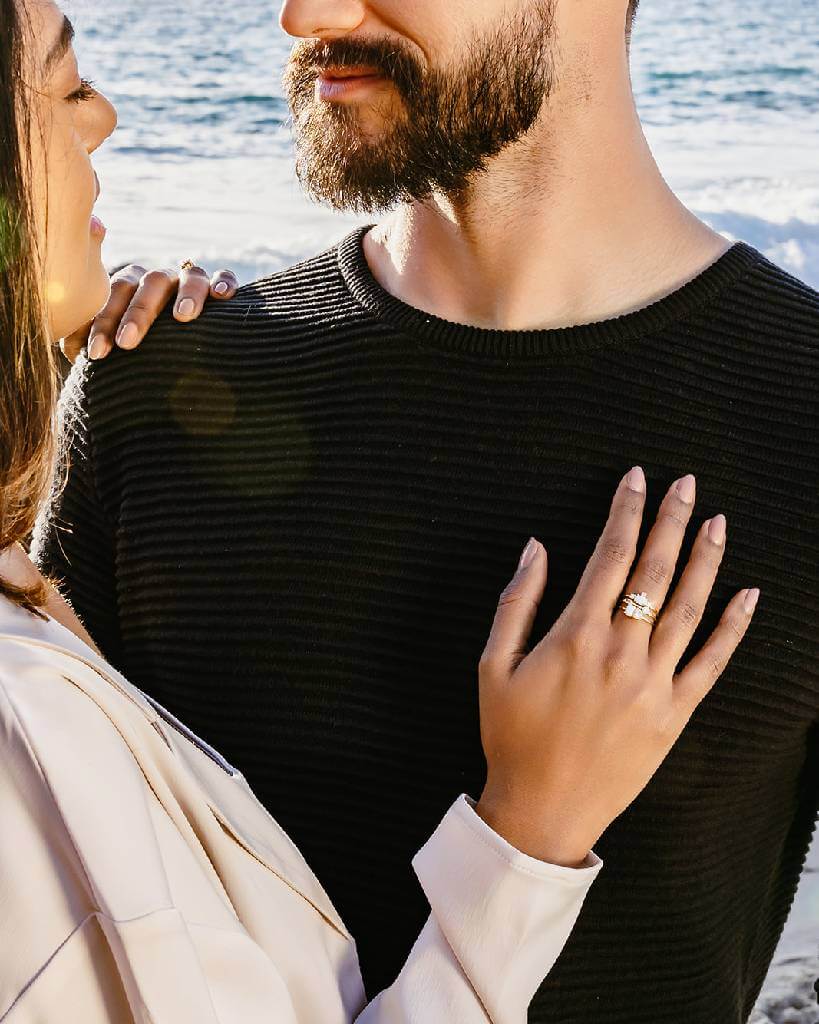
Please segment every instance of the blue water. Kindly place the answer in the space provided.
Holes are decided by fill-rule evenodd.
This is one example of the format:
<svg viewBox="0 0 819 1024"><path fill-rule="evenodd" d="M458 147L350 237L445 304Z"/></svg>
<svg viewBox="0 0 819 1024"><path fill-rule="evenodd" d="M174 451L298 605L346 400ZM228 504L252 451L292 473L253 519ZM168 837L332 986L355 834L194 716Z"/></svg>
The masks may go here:
<svg viewBox="0 0 819 1024"><path fill-rule="evenodd" d="M136 259L159 264L184 257L236 267L244 280L271 271L319 250L365 218L338 214L304 200L292 170L290 129L279 79L292 43L277 26L278 5L244 0L226 4L189 0L182 6L162 0L73 0L68 9L78 26L82 72L103 88L118 106L121 127L96 158L105 191L99 209L110 230L105 257L112 263ZM643 0L632 44L633 83L645 130L665 177L691 209L730 238L743 237L800 276L819 286L819 17L816 0Z"/></svg>
<svg viewBox="0 0 819 1024"><path fill-rule="evenodd" d="M638 18L634 50L635 84L643 120L656 125L677 124L695 132L697 121L727 122L750 130L794 126L815 133L819 125L819 12L815 0L780 0L779 4L758 0L680 3L676 0L644 0Z"/></svg>

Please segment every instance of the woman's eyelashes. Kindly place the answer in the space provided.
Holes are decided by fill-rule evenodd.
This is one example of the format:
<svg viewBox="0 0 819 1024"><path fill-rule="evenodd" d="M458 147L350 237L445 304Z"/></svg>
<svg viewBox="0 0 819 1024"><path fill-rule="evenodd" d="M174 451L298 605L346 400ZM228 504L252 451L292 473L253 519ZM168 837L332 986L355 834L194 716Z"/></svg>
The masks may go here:
<svg viewBox="0 0 819 1024"><path fill-rule="evenodd" d="M92 81L85 79L81 79L80 87L66 97L66 101L74 103L80 103L88 101L94 98L97 94Z"/></svg>

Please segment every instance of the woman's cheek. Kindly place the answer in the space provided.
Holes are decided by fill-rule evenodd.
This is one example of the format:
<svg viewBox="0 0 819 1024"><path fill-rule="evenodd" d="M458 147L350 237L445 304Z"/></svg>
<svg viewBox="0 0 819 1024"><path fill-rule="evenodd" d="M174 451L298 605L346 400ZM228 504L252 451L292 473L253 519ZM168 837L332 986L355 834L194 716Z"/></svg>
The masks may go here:
<svg viewBox="0 0 819 1024"><path fill-rule="evenodd" d="M87 323L106 302L110 288L108 275L102 262L100 241L92 236L90 219L96 192L96 187L87 154L81 147L74 132L55 126L47 159L48 219L46 246L46 298L54 337L63 337Z"/></svg>
<svg viewBox="0 0 819 1024"><path fill-rule="evenodd" d="M48 261L48 240L46 236L46 228L48 221L48 166L49 158L48 149L44 144L44 134L36 129L32 122L29 144L31 183L30 193L36 233L36 247L42 260Z"/></svg>
<svg viewBox="0 0 819 1024"><path fill-rule="evenodd" d="M53 250L53 265L47 268L46 298L53 339L66 337L90 321L107 301L110 291L110 280L101 257L99 242L91 238L87 222L81 237L74 236L71 243Z"/></svg>

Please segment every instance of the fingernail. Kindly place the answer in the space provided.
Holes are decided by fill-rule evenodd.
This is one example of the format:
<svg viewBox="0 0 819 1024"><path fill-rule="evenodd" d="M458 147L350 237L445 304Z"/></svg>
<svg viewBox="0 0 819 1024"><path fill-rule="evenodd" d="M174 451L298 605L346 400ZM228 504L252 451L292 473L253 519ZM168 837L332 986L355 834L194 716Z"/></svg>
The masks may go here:
<svg viewBox="0 0 819 1024"><path fill-rule="evenodd" d="M518 570L526 568L532 561L537 549L537 543L535 539L531 537L523 550L518 566Z"/></svg>
<svg viewBox="0 0 819 1024"><path fill-rule="evenodd" d="M645 493L646 487L645 475L641 467L635 466L630 470L625 479L628 487L632 490L641 493Z"/></svg>
<svg viewBox="0 0 819 1024"><path fill-rule="evenodd" d="M89 358L93 360L99 359L102 355L105 349L105 340L103 335L98 334L93 337L89 343L88 350Z"/></svg>
<svg viewBox="0 0 819 1024"><path fill-rule="evenodd" d="M191 316L195 310L196 306L194 300L190 298L184 298L178 303L176 313L182 316Z"/></svg>
<svg viewBox="0 0 819 1024"><path fill-rule="evenodd" d="M676 492L678 497L687 504L692 504L694 500L696 485L694 474L689 474L678 480L676 484Z"/></svg>
<svg viewBox="0 0 819 1024"><path fill-rule="evenodd" d="M137 343L139 332L137 326L133 323L128 323L121 327L117 335L116 342L119 347L124 348L129 348Z"/></svg>
<svg viewBox="0 0 819 1024"><path fill-rule="evenodd" d="M708 528L708 535L710 540L716 544L720 545L724 542L726 535L726 519L723 514L719 514L709 521Z"/></svg>
<svg viewBox="0 0 819 1024"><path fill-rule="evenodd" d="M759 588L753 588L748 590L744 599L744 608L746 613L750 615L754 610L757 604L760 594Z"/></svg>
<svg viewBox="0 0 819 1024"><path fill-rule="evenodd" d="M222 281L215 285L214 290L215 294L223 295L227 293L229 289L229 286L226 282Z"/></svg>

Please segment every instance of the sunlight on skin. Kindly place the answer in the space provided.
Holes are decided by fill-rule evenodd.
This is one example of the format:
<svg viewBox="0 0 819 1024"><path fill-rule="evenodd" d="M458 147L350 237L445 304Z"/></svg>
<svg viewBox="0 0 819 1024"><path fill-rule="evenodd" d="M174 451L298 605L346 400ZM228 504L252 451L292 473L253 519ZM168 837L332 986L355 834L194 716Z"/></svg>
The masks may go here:
<svg viewBox="0 0 819 1024"><path fill-rule="evenodd" d="M53 281L48 283L46 290L46 296L49 306L60 304L65 301L66 295L66 286L62 283L57 281Z"/></svg>
<svg viewBox="0 0 819 1024"><path fill-rule="evenodd" d="M73 47L65 31L65 16L52 0L36 0L29 6L32 36L37 44L31 48L26 73L31 84L32 128L29 142L33 170L32 197L38 216L51 335L61 339L82 324L90 321L107 300L111 286L101 255L102 231L95 228L92 218L98 187L91 156L113 131L117 121L115 110L102 94L84 89Z"/></svg>

